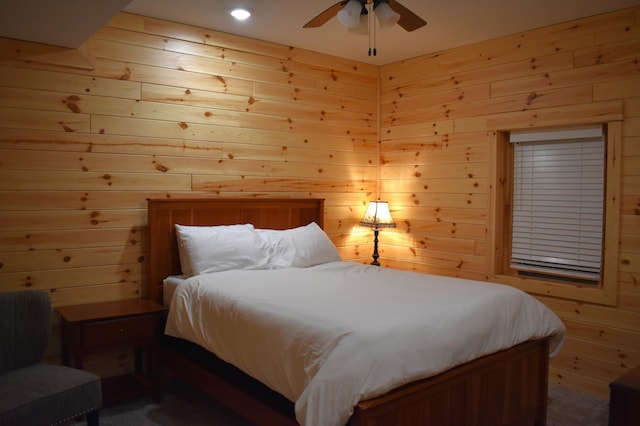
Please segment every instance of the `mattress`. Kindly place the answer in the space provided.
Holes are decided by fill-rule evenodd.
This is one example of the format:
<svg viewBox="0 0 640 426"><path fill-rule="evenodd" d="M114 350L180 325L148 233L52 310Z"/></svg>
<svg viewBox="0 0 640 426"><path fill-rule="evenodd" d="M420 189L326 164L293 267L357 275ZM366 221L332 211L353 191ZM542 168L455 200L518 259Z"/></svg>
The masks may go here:
<svg viewBox="0 0 640 426"><path fill-rule="evenodd" d="M184 275L178 275L166 277L163 281L163 304L165 307L169 307L175 291L178 286L183 283L186 279Z"/></svg>
<svg viewBox="0 0 640 426"><path fill-rule="evenodd" d="M269 270L235 270L198 275L184 280L168 280L174 286L165 333L200 345L295 402L296 419L302 425L345 425L358 401L381 395L398 386L434 375L473 359L501 350L531 339L551 336L551 356L560 351L565 334L564 325L555 314L536 299L513 287L484 282L422 274L341 261L304 268L292 268Z"/></svg>

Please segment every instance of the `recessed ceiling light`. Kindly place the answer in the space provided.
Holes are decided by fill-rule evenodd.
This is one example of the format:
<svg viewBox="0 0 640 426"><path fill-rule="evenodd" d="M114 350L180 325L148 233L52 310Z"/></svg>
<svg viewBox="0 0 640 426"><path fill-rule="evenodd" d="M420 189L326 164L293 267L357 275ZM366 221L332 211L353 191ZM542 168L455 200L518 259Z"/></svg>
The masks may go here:
<svg viewBox="0 0 640 426"><path fill-rule="evenodd" d="M236 19L242 21L247 19L251 16L251 12L249 10L241 8L238 8L231 10L230 14Z"/></svg>

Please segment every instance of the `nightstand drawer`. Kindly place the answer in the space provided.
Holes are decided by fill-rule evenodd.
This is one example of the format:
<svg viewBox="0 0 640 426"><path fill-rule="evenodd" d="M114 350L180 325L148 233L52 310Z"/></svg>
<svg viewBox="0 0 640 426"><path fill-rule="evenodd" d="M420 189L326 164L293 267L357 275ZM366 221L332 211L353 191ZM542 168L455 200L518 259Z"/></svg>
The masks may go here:
<svg viewBox="0 0 640 426"><path fill-rule="evenodd" d="M132 342L154 338L156 334L156 320L157 316L150 315L127 318L116 319L107 321L93 322L86 323L82 325L84 342L84 347L86 350L101 347Z"/></svg>
<svg viewBox="0 0 640 426"><path fill-rule="evenodd" d="M119 346L130 346L135 356L133 370L117 376L103 377L103 403L108 403L133 396L152 393L157 402L160 397L160 347L157 337L162 334L161 326L166 308L150 299L128 299L57 307L61 320L61 344L63 364L77 368L83 368L83 360L86 356Z"/></svg>

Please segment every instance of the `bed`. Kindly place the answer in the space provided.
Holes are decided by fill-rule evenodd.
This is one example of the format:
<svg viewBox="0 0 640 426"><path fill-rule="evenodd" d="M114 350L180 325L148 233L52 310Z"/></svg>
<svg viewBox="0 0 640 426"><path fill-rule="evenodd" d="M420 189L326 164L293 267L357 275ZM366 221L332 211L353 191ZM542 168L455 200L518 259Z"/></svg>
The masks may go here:
<svg viewBox="0 0 640 426"><path fill-rule="evenodd" d="M467 425L545 425L546 419L548 361L551 350L559 350L565 329L561 325L553 334L528 340L464 362L431 375L404 383L382 393L356 401L347 422L352 425ZM149 268L147 297L168 304L177 297L167 298L162 284L170 277L180 276L182 272L175 225L192 226L211 226L249 224L258 229L288 230L316 225L322 228L324 224L324 201L319 199L239 199L212 198L208 199L167 199L149 200ZM213 355L202 346L177 336L166 336L166 365L213 397L240 413L256 424L273 425L297 424L295 405L280 393L243 372L246 368L240 368ZM210 274L203 274L186 281L201 285L200 278ZM326 269L334 266L329 262L318 266ZM289 272L278 270L271 272L278 276ZM357 268L336 262L336 267ZM309 404L316 403L311 397ZM315 423L307 419L306 424Z"/></svg>

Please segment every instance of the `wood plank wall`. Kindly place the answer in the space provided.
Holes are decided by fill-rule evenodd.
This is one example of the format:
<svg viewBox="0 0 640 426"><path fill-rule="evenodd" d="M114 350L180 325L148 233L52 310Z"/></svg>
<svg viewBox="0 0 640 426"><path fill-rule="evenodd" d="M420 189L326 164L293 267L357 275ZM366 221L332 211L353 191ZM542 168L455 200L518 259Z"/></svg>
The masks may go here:
<svg viewBox="0 0 640 426"><path fill-rule="evenodd" d="M18 41L0 40L0 292L26 288L49 289L54 305L138 297L144 285L146 204L147 197L228 196L326 197L326 229L345 259L370 261L372 233L356 226L368 202L380 193L390 204L399 229L381 231L381 261L385 266L486 280L490 223L488 117L505 117L528 110L549 118L573 108L581 114L597 114L603 102L624 102L623 185L619 302L616 308L541 298L563 317L570 331L566 349L553 363L553 381L605 395L608 381L627 368L640 364L640 235L638 219L640 200L640 94L638 9L633 9L547 28L380 67L129 14L119 14L79 50L61 52ZM379 90L382 113L378 118Z"/></svg>
<svg viewBox="0 0 640 426"><path fill-rule="evenodd" d="M537 126L579 123L601 117L605 122L613 110L623 109L621 208L619 246L617 306L606 306L538 296L565 321L569 337L561 354L552 361L551 381L608 397L608 382L640 363L640 8L634 8L492 40L388 65L381 67L381 196L389 201L398 229L381 231L382 263L397 268L487 280L491 257L492 209L490 200L492 160L491 149L495 131Z"/></svg>
<svg viewBox="0 0 640 426"><path fill-rule="evenodd" d="M124 13L118 15L78 50L65 50L0 38L0 291L48 289L54 306L140 297L146 284L146 199L152 197L301 197L326 198L326 229L345 259L358 259L359 244L371 245L372 233L357 225L370 199L375 199L378 167L378 67L283 46ZM131 353L124 347L111 354L98 354L85 361L87 368L106 376L131 369ZM58 359L57 338L49 351L52 359Z"/></svg>
<svg viewBox="0 0 640 426"><path fill-rule="evenodd" d="M371 238L366 229L351 233L376 189L378 146L377 139L378 67L301 50L123 13L114 18L78 51L40 54L38 49L5 39L0 72L0 290L49 289L54 305L139 297L145 283L146 225L146 198L153 197L235 196L250 197L313 197L326 199L327 230L346 258L355 258L357 244L368 244ZM84 62L76 59L85 52ZM25 54L12 55L21 48Z"/></svg>

